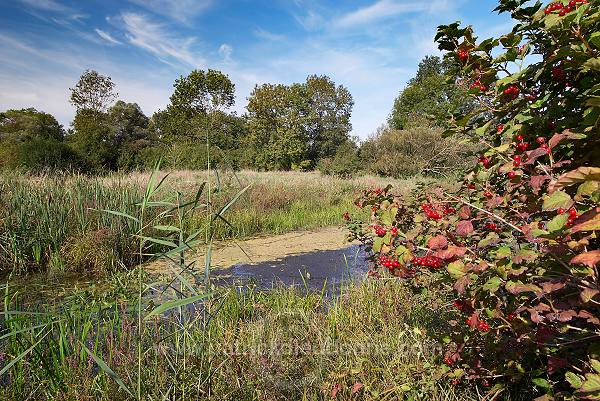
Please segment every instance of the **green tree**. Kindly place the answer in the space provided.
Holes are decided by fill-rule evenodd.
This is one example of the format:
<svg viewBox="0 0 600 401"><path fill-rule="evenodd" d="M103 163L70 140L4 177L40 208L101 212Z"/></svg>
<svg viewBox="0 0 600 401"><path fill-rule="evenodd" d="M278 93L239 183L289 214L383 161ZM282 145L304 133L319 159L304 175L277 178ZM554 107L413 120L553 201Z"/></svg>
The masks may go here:
<svg viewBox="0 0 600 401"><path fill-rule="evenodd" d="M32 109L10 110L0 113L0 166L8 168L22 167L28 169L62 168L75 163L73 155L64 143L65 132L62 127L52 115Z"/></svg>
<svg viewBox="0 0 600 401"><path fill-rule="evenodd" d="M118 96L114 91L115 85L109 76L104 76L93 70L86 70L82 75L74 88L70 88L71 94L70 99L70 103L76 107L77 111L84 110L91 110L97 113L104 112Z"/></svg>
<svg viewBox="0 0 600 401"><path fill-rule="evenodd" d="M110 126L110 131L109 138L115 148L118 149L117 155L116 166L119 170L129 170L134 168L142 163L139 159L139 155L147 148L153 146L157 143L157 139L148 128L149 124L149 119L136 103L128 103L121 101L117 101L108 111L108 123Z"/></svg>
<svg viewBox="0 0 600 401"><path fill-rule="evenodd" d="M354 101L348 89L341 85L337 86L328 76L310 75L304 85L305 93L308 99L309 105L307 123L308 151L308 159L315 161L327 157L334 156L339 146L348 143L350 133L352 129L350 119Z"/></svg>
<svg viewBox="0 0 600 401"><path fill-rule="evenodd" d="M467 108L469 103L466 90L452 80L448 81L448 75L452 76L453 67L449 62L443 62L438 56L426 56L420 63L415 77L411 79L395 100L391 114L388 120L389 127L400 130L404 129L411 116L424 117L440 126L444 126L446 118L457 110Z"/></svg>
<svg viewBox="0 0 600 401"><path fill-rule="evenodd" d="M247 116L249 133L248 138L253 166L262 169L277 169L290 170L293 165L300 164L306 155L308 142L306 132L306 128L308 120L308 101L303 85L295 84L291 86L266 84L256 87L250 96L247 107L248 112Z"/></svg>
<svg viewBox="0 0 600 401"><path fill-rule="evenodd" d="M256 87L250 97L247 108L248 132L248 143L254 164L257 168L276 169L289 169L296 166L316 165L319 160L336 155L337 148L348 141L351 128L350 119L353 103L352 97L345 87L336 85L328 76L308 76L306 83L298 83L287 86L267 84Z"/></svg>

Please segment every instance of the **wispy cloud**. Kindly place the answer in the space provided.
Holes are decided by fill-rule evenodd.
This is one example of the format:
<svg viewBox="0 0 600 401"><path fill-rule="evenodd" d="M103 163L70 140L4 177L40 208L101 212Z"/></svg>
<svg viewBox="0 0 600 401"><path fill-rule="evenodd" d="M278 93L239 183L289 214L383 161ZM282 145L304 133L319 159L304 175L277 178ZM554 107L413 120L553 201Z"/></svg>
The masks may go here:
<svg viewBox="0 0 600 401"><path fill-rule="evenodd" d="M334 21L334 26L341 28L345 28L372 23L384 18L395 16L401 14L427 11L432 6L428 3L423 1L405 2L399 2L392 0L380 0L371 5L351 12L343 15Z"/></svg>
<svg viewBox="0 0 600 401"><path fill-rule="evenodd" d="M202 13L212 5L213 0L130 0L130 1L151 11L154 13L168 17L181 22L188 22L195 17Z"/></svg>
<svg viewBox="0 0 600 401"><path fill-rule="evenodd" d="M232 63L232 58L231 58L233 51L233 47L230 45L226 44L222 44L219 48L218 52L221 57L222 57L223 61L223 63L228 64Z"/></svg>
<svg viewBox="0 0 600 401"><path fill-rule="evenodd" d="M54 0L21 0L22 3L29 7L34 8L40 10L54 12L58 12L62 13L71 11L71 8L64 5Z"/></svg>
<svg viewBox="0 0 600 401"><path fill-rule="evenodd" d="M255 35L259 38L275 42L282 41L286 40L286 36L282 34L278 34L265 30L261 28L259 28L254 31Z"/></svg>
<svg viewBox="0 0 600 401"><path fill-rule="evenodd" d="M95 29L95 32L103 39L107 42L114 45L119 45L123 43L116 39L111 35L109 33L99 29Z"/></svg>
<svg viewBox="0 0 600 401"><path fill-rule="evenodd" d="M204 59L195 54L192 48L196 41L194 37L179 37L174 35L162 24L154 22L142 14L132 13L123 13L121 16L128 41L132 44L145 50L153 54L160 60L168 64L172 64L172 60L195 68L201 67L206 64Z"/></svg>

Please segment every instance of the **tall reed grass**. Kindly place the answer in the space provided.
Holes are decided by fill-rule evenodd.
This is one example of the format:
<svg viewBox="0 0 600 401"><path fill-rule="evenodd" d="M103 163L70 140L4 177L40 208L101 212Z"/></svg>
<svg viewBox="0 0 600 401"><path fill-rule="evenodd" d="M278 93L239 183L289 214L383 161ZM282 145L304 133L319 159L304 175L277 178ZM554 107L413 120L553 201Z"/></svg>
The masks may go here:
<svg viewBox="0 0 600 401"><path fill-rule="evenodd" d="M136 212L135 203L142 195L150 173L115 174L103 177L92 177L68 174L30 175L0 172L0 271L24 274L34 271L64 271L100 275L123 266L135 265L136 249L131 240L136 228L131 220L106 214L101 210L116 210L131 214ZM352 202L358 192L368 186L380 186L389 180L373 177L363 177L347 180L325 176L318 173L274 172L263 173L244 171L236 174L212 174L211 204L217 209L223 206L243 187L252 184L247 192L228 212L227 222L221 219L213 223L214 240L242 238L259 234L277 234L299 229L308 229L339 224L343 213L352 208ZM162 190L172 198L177 193L190 196L206 178L206 172L179 171L171 173ZM207 223L203 212L187 215L183 224L189 229L204 230ZM420 180L414 179L394 181L396 187L409 191ZM207 190L200 201L206 204ZM160 179L166 173L159 173Z"/></svg>

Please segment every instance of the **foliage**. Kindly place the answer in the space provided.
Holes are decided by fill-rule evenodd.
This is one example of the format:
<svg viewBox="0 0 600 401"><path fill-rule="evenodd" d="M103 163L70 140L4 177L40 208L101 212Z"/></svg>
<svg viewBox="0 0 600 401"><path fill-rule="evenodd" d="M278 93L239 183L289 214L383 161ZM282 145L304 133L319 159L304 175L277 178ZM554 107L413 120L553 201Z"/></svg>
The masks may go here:
<svg viewBox="0 0 600 401"><path fill-rule="evenodd" d="M288 170L306 160L316 163L321 158L334 156L338 147L349 140L351 125L349 120L353 103L352 97L345 87L337 86L328 76L308 76L306 83L301 84L283 85L264 84L255 88L248 100L247 112L248 136L246 140L250 150L252 165L261 169L279 169Z"/></svg>
<svg viewBox="0 0 600 401"><path fill-rule="evenodd" d="M466 94L466 88L457 81L452 73L453 63L447 59L443 61L438 56L426 56L420 63L415 77L409 80L407 87L403 89L395 100L392 111L388 120L388 126L399 131L405 129L411 118L426 119L437 126L444 126L448 115L459 110L464 111L470 109L471 105ZM447 80L450 75L450 81Z"/></svg>
<svg viewBox="0 0 600 401"><path fill-rule="evenodd" d="M23 109L21 110L9 110L0 114L0 167L9 168L24 168L32 170L40 170L48 168L67 168L77 162L64 142L64 130L54 117L49 114L32 109Z"/></svg>
<svg viewBox="0 0 600 401"><path fill-rule="evenodd" d="M411 117L402 130L397 130L386 126L379 129L377 133L361 144L360 155L363 168L376 174L392 177L406 177L416 175L445 176L454 176L467 168L469 157L473 155L479 147L459 138L443 138L442 129L433 125L424 118L419 119Z"/></svg>
<svg viewBox="0 0 600 401"><path fill-rule="evenodd" d="M456 381L476 381L485 387L493 398L519 384L540 400L563 399L600 400L600 319L600 283L598 279L600 215L599 117L600 69L598 65L600 16L599 1L556 2L546 7L526 1L501 0L497 10L510 13L518 22L511 32L496 39L477 40L470 27L463 28L457 23L440 27L436 38L441 48L462 67L455 73L473 83L470 94L481 106L468 115L458 114L450 122L450 133L468 136L487 145L487 150L456 191L420 190L421 209L405 204L387 188L365 192L358 206L372 208L373 224L365 229L355 222L348 223L354 235L369 244L377 255L377 264L388 269L393 275L409 279L416 284L431 273L452 284L457 294L455 318L448 320L453 333L445 339L448 376ZM489 121L473 118L491 112ZM527 55L535 55L533 61L525 62Z"/></svg>
<svg viewBox="0 0 600 401"><path fill-rule="evenodd" d="M358 156L358 149L355 143L348 140L338 147L334 157L322 159L319 163L318 167L321 172L327 175L332 175L340 177L351 177L358 172L361 166L360 160Z"/></svg>
<svg viewBox="0 0 600 401"><path fill-rule="evenodd" d="M117 95L114 91L115 85L109 76L104 76L93 70L86 70L81 76L75 87L70 89L71 93L70 102L78 111L83 110L90 110L96 113L104 112L115 99Z"/></svg>

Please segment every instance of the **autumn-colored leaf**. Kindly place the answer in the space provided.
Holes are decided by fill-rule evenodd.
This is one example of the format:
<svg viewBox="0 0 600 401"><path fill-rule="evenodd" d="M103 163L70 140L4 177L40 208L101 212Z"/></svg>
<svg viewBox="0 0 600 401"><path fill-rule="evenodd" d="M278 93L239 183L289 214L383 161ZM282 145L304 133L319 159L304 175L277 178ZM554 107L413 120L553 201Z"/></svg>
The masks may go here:
<svg viewBox="0 0 600 401"><path fill-rule="evenodd" d="M574 222L574 226L571 230L572 233L587 231L596 231L600 230L600 207L597 207L581 216Z"/></svg>
<svg viewBox="0 0 600 401"><path fill-rule="evenodd" d="M530 177L530 184L531 186L534 190L539 191L543 185L545 181L551 179L551 176L547 175L539 175L535 176Z"/></svg>
<svg viewBox="0 0 600 401"><path fill-rule="evenodd" d="M560 190L568 186L586 181L600 181L600 167L580 167L562 175L554 182L550 185L548 191L551 193L556 190Z"/></svg>
<svg viewBox="0 0 600 401"><path fill-rule="evenodd" d="M442 235L437 235L429 240L428 243L428 247L433 250L441 250L447 247L448 245L448 241L446 237Z"/></svg>
<svg viewBox="0 0 600 401"><path fill-rule="evenodd" d="M337 383L333 385L331 392L331 398L336 398L338 394L341 390L342 387L341 384Z"/></svg>
<svg viewBox="0 0 600 401"><path fill-rule="evenodd" d="M600 294L600 291L597 289L589 288L585 287L581 292L580 296L582 300L583 303L586 303L592 300L596 295Z"/></svg>
<svg viewBox="0 0 600 401"><path fill-rule="evenodd" d="M362 383L358 382L354 384L351 390L351 393L354 394L358 393L364 386Z"/></svg>
<svg viewBox="0 0 600 401"><path fill-rule="evenodd" d="M570 264L580 264L585 265L592 268L600 262L600 250L595 250L580 254L571 259Z"/></svg>
<svg viewBox="0 0 600 401"><path fill-rule="evenodd" d="M466 205L463 205L460 209L458 214L460 218L460 219L465 220L469 219L471 216L471 210L470 206Z"/></svg>
<svg viewBox="0 0 600 401"><path fill-rule="evenodd" d="M548 211L556 210L560 208L569 209L573 204L571 197L567 193L560 191L556 191L544 199L543 204L543 210Z"/></svg>
<svg viewBox="0 0 600 401"><path fill-rule="evenodd" d="M466 237L474 231L474 229L471 221L469 220L465 220L457 223L455 233L456 231L456 235L462 237Z"/></svg>

